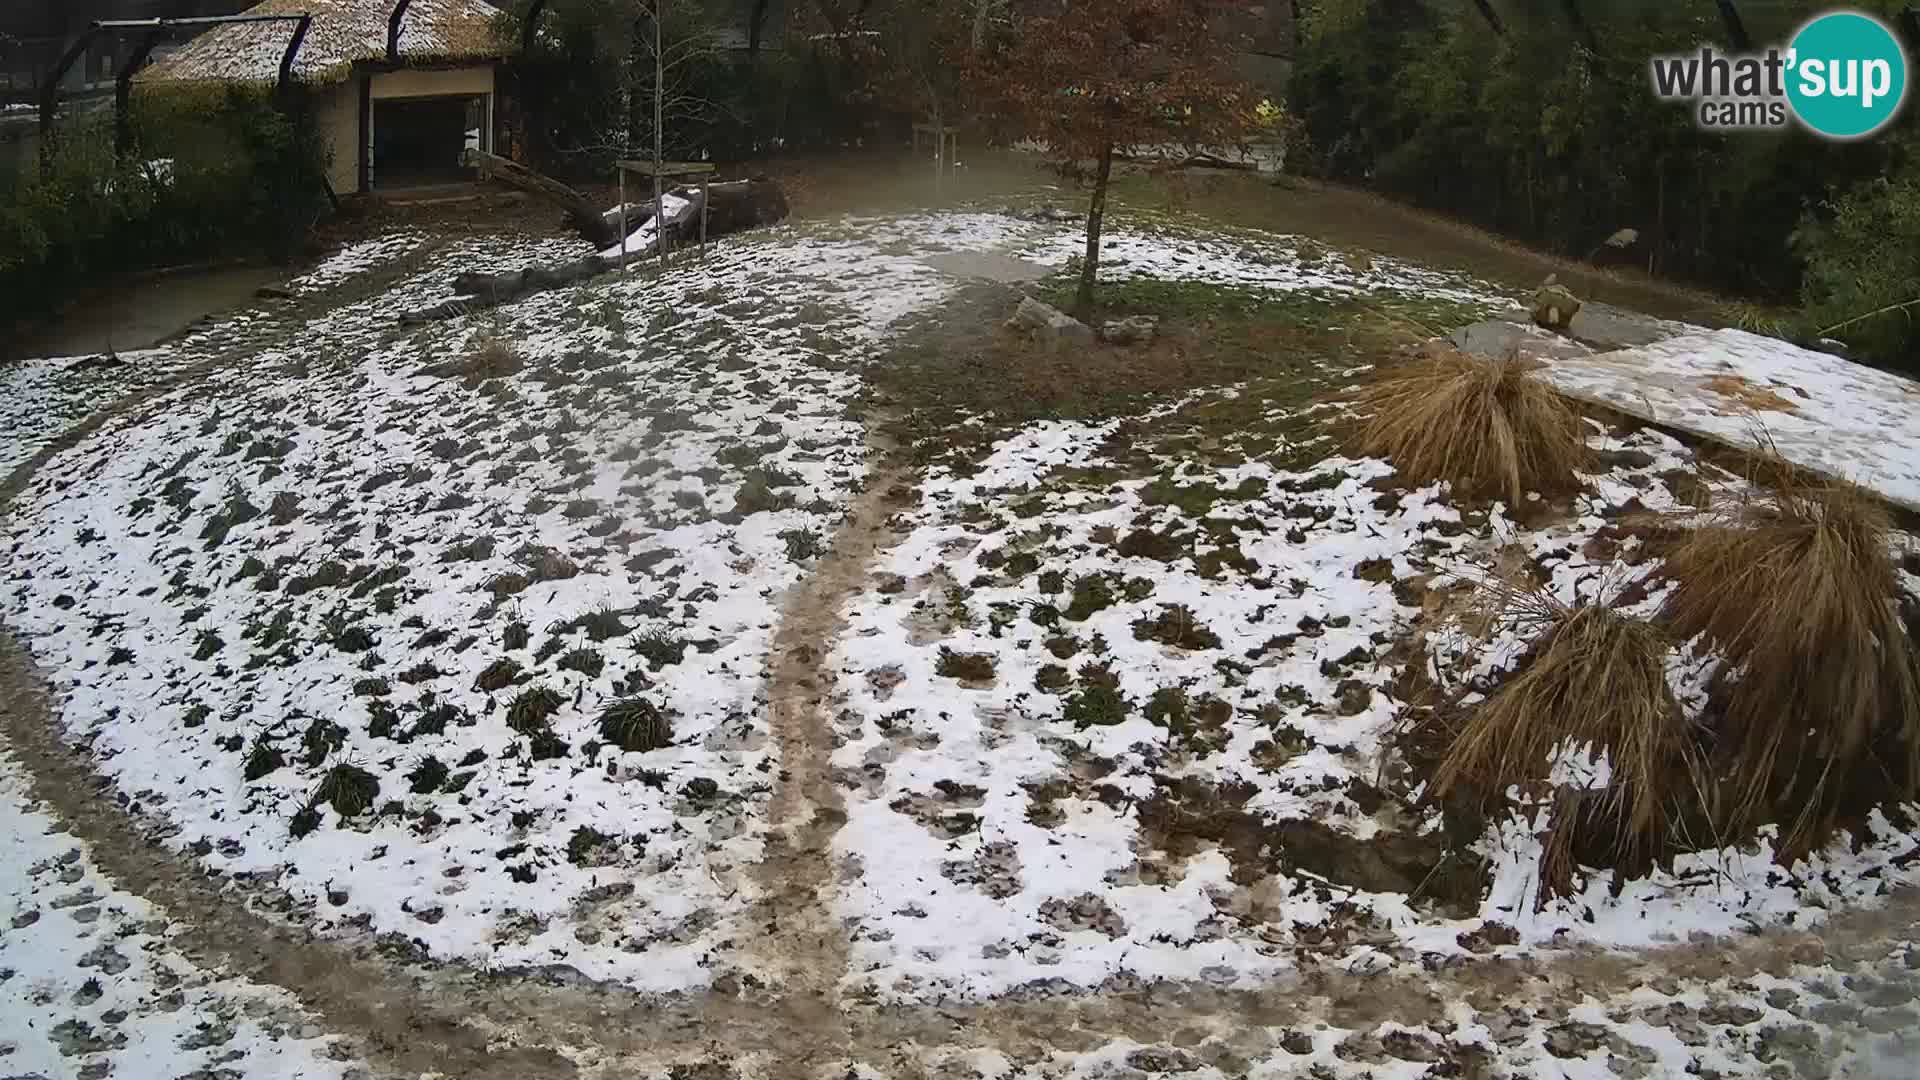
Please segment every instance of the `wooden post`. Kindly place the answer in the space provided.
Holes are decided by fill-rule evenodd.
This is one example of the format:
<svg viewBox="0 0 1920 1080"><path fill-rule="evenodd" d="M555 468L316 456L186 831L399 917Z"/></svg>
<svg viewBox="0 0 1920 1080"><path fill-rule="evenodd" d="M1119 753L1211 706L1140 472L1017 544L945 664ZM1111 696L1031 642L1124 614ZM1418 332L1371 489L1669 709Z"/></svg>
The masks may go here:
<svg viewBox="0 0 1920 1080"><path fill-rule="evenodd" d="M703 261L705 257L705 246L707 238L709 211L710 206L709 193L709 183L704 177L701 184L701 216L699 234L699 256Z"/></svg>
<svg viewBox="0 0 1920 1080"><path fill-rule="evenodd" d="M626 263L628 228L626 211L625 182L626 169L616 162L620 228L620 245L619 268L623 273L626 268Z"/></svg>
<svg viewBox="0 0 1920 1080"><path fill-rule="evenodd" d="M659 253L660 268L664 271L668 264L667 235L662 190L664 102L663 20L665 0L654 0L655 89L654 98L654 218L656 229L656 243Z"/></svg>

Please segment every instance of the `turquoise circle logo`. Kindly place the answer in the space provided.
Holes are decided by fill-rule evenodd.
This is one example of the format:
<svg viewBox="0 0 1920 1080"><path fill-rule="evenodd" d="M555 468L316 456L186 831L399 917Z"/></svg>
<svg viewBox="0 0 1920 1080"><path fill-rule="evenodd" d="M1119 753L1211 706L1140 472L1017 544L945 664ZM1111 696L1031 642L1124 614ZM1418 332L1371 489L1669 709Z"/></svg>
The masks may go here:
<svg viewBox="0 0 1920 1080"><path fill-rule="evenodd" d="M1842 11L1819 16L1804 24L1790 44L1787 96L1794 113L1813 132L1834 139L1857 139L1872 135L1892 121L1905 99L1909 64L1898 38L1886 24L1867 14Z"/></svg>

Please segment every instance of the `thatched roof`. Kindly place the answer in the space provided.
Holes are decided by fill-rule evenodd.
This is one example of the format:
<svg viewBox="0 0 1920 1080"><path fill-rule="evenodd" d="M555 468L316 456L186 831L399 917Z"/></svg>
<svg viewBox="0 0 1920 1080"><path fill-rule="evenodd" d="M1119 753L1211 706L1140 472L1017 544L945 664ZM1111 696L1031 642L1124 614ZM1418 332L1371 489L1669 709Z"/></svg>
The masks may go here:
<svg viewBox="0 0 1920 1080"><path fill-rule="evenodd" d="M318 86L346 78L355 62L385 60L389 17L395 0L265 0L245 12L253 15L312 14L312 24L292 70L297 80ZM144 85L172 82L271 82L278 78L279 65L295 24L277 22L218 26L197 36L179 50L150 66L135 78ZM413 0L402 21L398 58L406 63L494 59L505 52L491 32L498 9L482 0Z"/></svg>

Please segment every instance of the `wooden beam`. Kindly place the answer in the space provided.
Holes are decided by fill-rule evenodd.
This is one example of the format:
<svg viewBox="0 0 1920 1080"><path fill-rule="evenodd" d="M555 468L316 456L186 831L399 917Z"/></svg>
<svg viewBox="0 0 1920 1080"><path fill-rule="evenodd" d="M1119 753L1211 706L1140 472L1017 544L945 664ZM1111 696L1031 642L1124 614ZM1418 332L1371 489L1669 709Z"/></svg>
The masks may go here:
<svg viewBox="0 0 1920 1080"><path fill-rule="evenodd" d="M132 78L147 61L165 31L156 28L147 33L116 76L115 95L115 156L123 161L129 157L133 149L130 110L131 88Z"/></svg>
<svg viewBox="0 0 1920 1080"><path fill-rule="evenodd" d="M652 161L630 160L620 160L615 163L618 170L646 176L658 175L663 178L668 178L709 174L718 170L712 163L664 161L657 165Z"/></svg>
<svg viewBox="0 0 1920 1080"><path fill-rule="evenodd" d="M412 0L395 0L395 5L389 18L386 52L387 61L396 64L399 60L399 41L403 20Z"/></svg>
<svg viewBox="0 0 1920 1080"><path fill-rule="evenodd" d="M528 12L522 29L521 52L523 56L531 53L533 43L541 16L548 0L533 0Z"/></svg>
<svg viewBox="0 0 1920 1080"><path fill-rule="evenodd" d="M1473 0L1475 7L1497 36L1505 36L1506 29L1502 20L1492 5L1491 0Z"/></svg>
<svg viewBox="0 0 1920 1080"><path fill-rule="evenodd" d="M292 79L291 74L295 59L311 26L312 16L308 14L299 16L296 26L281 60L276 91L283 105L287 102Z"/></svg>
<svg viewBox="0 0 1920 1080"><path fill-rule="evenodd" d="M90 28L77 37L47 75L41 88L39 123L41 166L43 173L51 173L56 145L55 117L57 113L60 81L84 53L88 45L102 32L98 26Z"/></svg>

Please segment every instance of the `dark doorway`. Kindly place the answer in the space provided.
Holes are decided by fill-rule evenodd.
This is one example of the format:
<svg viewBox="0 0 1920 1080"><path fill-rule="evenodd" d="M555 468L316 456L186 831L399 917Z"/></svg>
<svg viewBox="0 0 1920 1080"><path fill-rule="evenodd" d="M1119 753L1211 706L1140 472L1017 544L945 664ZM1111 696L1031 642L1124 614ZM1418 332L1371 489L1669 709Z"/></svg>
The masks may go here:
<svg viewBox="0 0 1920 1080"><path fill-rule="evenodd" d="M470 96L376 100L373 104L374 138L372 180L374 188L386 189L466 182L472 180L472 172L461 167L460 157L470 142L469 131L476 116L484 116L484 99Z"/></svg>

